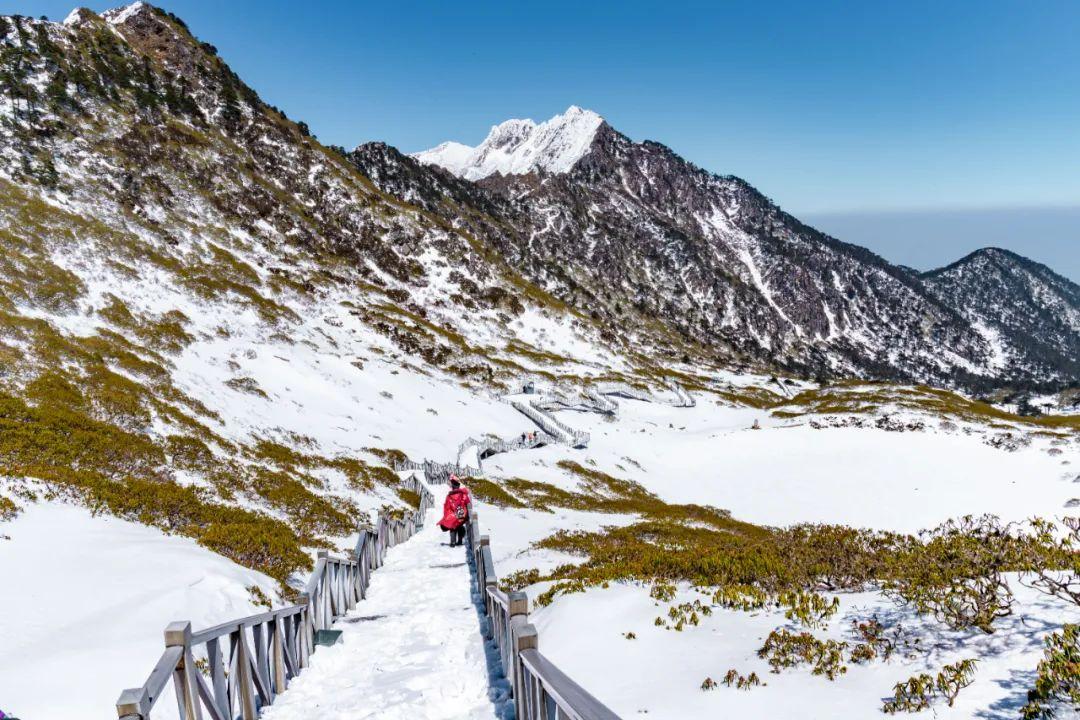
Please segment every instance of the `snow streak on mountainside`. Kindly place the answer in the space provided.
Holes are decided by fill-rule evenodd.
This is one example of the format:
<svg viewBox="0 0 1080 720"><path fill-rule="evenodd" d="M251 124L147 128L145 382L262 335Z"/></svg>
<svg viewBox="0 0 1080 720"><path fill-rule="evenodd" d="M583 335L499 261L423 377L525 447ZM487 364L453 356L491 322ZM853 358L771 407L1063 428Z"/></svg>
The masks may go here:
<svg viewBox="0 0 1080 720"><path fill-rule="evenodd" d="M925 283L942 302L956 308L990 339L996 349L999 366L1017 382L1033 377L1057 377L1064 381L1080 379L1080 286L1057 274L1045 266L1003 249L989 248L974 253L947 267L924 274Z"/></svg>
<svg viewBox="0 0 1080 720"><path fill-rule="evenodd" d="M530 120L512 119L493 127L484 141L474 148L455 142L444 143L430 150L420 152L413 155L421 163L440 166L461 177L471 180L478 180L494 174L524 174L536 171L559 173L567 172L590 148L594 136L603 119L595 113L572 105L565 113L538 124Z"/></svg>

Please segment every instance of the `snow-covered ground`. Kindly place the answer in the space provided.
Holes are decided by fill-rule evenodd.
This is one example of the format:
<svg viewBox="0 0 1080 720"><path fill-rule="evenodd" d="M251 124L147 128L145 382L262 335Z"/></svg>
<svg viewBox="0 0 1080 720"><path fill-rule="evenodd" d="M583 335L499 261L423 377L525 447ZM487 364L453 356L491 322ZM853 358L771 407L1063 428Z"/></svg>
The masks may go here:
<svg viewBox="0 0 1080 720"><path fill-rule="evenodd" d="M141 685L164 649L163 630L173 620L188 620L198 629L259 612L247 588L255 585L272 598L277 584L265 575L242 567L182 537L166 535L153 528L109 517L92 516L86 509L57 502L30 503L15 520L0 525L0 533L11 539L0 540L0 575L7 584L0 617L0 709L12 716L36 720L65 720L115 717L114 704L122 689ZM176 712L172 697L161 700L165 713Z"/></svg>
<svg viewBox="0 0 1080 720"><path fill-rule="evenodd" d="M571 454L559 446L531 452L498 455L485 462L485 470L494 475L517 476L563 485L570 479L554 463L567 456L615 476L635 480L668 502L708 504L729 510L739 519L770 525L827 522L913 533L966 514L995 513L1011 521L1059 513L1069 499L1080 496L1080 486L1071 482L1080 475L1080 447L1075 442L1058 455L1047 441L1034 441L1031 446L1011 453L986 445L983 436L954 431L891 432L870 428L811 428L806 422L778 421L759 410L724 406L705 401L692 408L678 408L656 403L620 400L620 418L613 423L596 414L560 413L560 419L592 434L589 449ZM763 429L750 429L756 419Z"/></svg>
<svg viewBox="0 0 1080 720"><path fill-rule="evenodd" d="M499 675L498 656L485 645L465 548L449 548L447 537L435 524L441 515L441 492L436 489L440 507L429 512L423 530L388 552L385 564L373 574L367 598L336 624L343 632L342 642L329 648L318 648L309 666L263 715L264 720L489 720L512 717L506 681Z"/></svg>
<svg viewBox="0 0 1080 720"><path fill-rule="evenodd" d="M720 717L801 718L849 720L880 717L883 698L891 697L893 685L921 672L935 673L945 664L972 657L979 659L974 685L962 691L953 708L936 702L932 716L951 719L972 718L1015 720L1033 682L1045 634L1058 630L1064 622L1080 622L1080 610L1017 586L1019 610L992 635L943 631L936 623L901 610L875 592L841 595L841 609L827 631L814 635L854 643L850 630L852 621L865 621L875 614L884 624L900 624L912 642L911 656L850 666L847 673L834 681L812 674L807 666L774 674L756 652L774 628L787 624L782 612L749 613L717 609L695 626L678 632L654 626L653 620L667 608L649 597L647 589L622 584L564 597L531 616L540 633L541 651L623 718L647 717L653 720ZM730 668L746 676L755 671L765 685L747 691L721 686L707 693L700 688L706 676L719 683ZM675 601L684 602L699 596L685 589ZM634 632L636 640L624 639L625 632Z"/></svg>
<svg viewBox="0 0 1080 720"><path fill-rule="evenodd" d="M898 432L852 427L815 429L804 421L776 420L759 410L721 406L701 397L695 409L621 400L618 420L562 411L559 419L593 434L588 450L572 450L558 446L491 457L483 465L490 476L521 477L571 488L577 480L555 464L564 458L637 482L669 502L709 504L731 510L735 518L770 525L821 521L911 533L966 514L994 513L1008 520L1061 516L1066 501L1080 495L1080 447L1040 438L1012 453L989 445L984 434L940 429L936 419L925 417L927 431ZM623 583L562 596L532 614L544 653L624 718L766 717L771 718L862 718L876 716L896 683L968 657L980 660L974 685L962 692L953 709L936 703L937 716L953 718L1015 718L1033 680L1045 635L1080 619L1080 609L1014 584L1016 610L994 634L955 632L901 608L878 592L841 594L841 610L817 637L854 642L850 623L876 616L890 629L901 627L911 646L906 655L864 665L849 664L849 672L832 683L802 667L774 675L756 653L774 627L791 626L780 611L742 612L719 609L678 633L653 624L669 607L651 598L647 587ZM546 570L573 558L529 546L559 528L592 530L631 521L630 517L559 510L554 514L479 504L482 532L490 534L498 575L533 567ZM745 692L722 686L708 693L700 689L706 676L718 681L732 668L745 675L755 671L766 685ZM708 598L682 586L674 603Z"/></svg>

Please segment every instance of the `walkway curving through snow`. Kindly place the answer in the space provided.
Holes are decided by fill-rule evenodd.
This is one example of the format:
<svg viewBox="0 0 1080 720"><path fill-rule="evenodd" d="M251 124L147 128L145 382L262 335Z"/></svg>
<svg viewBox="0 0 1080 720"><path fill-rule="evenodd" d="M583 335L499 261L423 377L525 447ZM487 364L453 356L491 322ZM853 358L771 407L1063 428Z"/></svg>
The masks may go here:
<svg viewBox="0 0 1080 720"><path fill-rule="evenodd" d="M263 720L493 720L513 716L507 686L498 667L498 659L484 639L471 580L467 547L449 548L447 535L436 524L440 517L444 491L435 487L437 509L429 511L422 530L407 541L388 550L385 564L373 573L367 598L334 625L343 632L341 644L320 648L312 655L311 664L261 716Z"/></svg>

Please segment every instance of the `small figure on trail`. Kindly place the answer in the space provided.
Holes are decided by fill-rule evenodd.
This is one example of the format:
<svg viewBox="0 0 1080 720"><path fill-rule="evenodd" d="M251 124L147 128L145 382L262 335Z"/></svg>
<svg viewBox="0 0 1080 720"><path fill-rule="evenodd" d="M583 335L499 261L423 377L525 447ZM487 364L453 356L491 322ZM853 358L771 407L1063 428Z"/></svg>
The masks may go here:
<svg viewBox="0 0 1080 720"><path fill-rule="evenodd" d="M522 444L525 444L528 440L528 432L523 432L521 435L521 440Z"/></svg>
<svg viewBox="0 0 1080 720"><path fill-rule="evenodd" d="M761 429L761 427L758 419L755 419L754 421L751 429L757 430Z"/></svg>
<svg viewBox="0 0 1080 720"><path fill-rule="evenodd" d="M451 474L449 480L451 488L444 503L444 516L438 524L445 531L450 532L450 547L462 546L468 526L469 508L471 504L471 497L468 490L455 474Z"/></svg>

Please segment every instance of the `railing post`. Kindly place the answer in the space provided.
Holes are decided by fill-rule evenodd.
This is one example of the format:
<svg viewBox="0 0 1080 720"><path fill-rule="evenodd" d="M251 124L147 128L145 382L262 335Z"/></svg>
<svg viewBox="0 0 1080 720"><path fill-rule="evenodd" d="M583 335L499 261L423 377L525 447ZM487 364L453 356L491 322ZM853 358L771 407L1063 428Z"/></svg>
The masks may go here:
<svg viewBox="0 0 1080 720"><path fill-rule="evenodd" d="M511 647L509 667L504 668L507 674L515 698L525 697L520 669L518 641L514 640L515 634L519 635L522 628L528 624L529 601L527 593L523 591L516 591L508 594L508 611L510 626ZM538 638L533 638L534 647Z"/></svg>
<svg viewBox="0 0 1080 720"><path fill-rule="evenodd" d="M330 615L331 611L329 593L330 588L328 580L330 573L330 564L327 550L319 550L316 557L323 560L323 572L319 579L317 584L318 588L316 623L315 630L330 628Z"/></svg>
<svg viewBox="0 0 1080 720"><path fill-rule="evenodd" d="M479 590L483 593L487 585L486 570L483 561L483 547L490 547L490 538L486 535L481 535L478 543L476 549L477 574L479 583ZM484 601L486 606L486 597L482 597Z"/></svg>
<svg viewBox="0 0 1080 720"><path fill-rule="evenodd" d="M179 662L173 673L174 688L181 720L201 720L201 709L195 675L196 670L191 650L191 623L187 621L176 621L167 626L164 633L165 647L183 647L183 652Z"/></svg>
<svg viewBox="0 0 1080 720"><path fill-rule="evenodd" d="M235 649L238 680L234 686L234 692L239 691L239 702L242 720L257 720L257 711L255 701L254 680L252 674L252 668L246 640L244 634L244 628L241 623L235 632Z"/></svg>
<svg viewBox="0 0 1080 720"><path fill-rule="evenodd" d="M511 637L513 653L512 683L516 718L527 719L528 691L525 685L520 656L522 651L529 649L538 650L538 633L535 627L527 622L527 617L523 616L512 617L511 630ZM540 711L546 714L545 710Z"/></svg>
<svg viewBox="0 0 1080 720"><path fill-rule="evenodd" d="M117 714L120 720L147 720L150 709L150 699L145 687L130 689L125 689L121 694L116 703Z"/></svg>
<svg viewBox="0 0 1080 720"><path fill-rule="evenodd" d="M206 642L208 662L215 702L222 716L228 718L230 714L228 688L219 638L214 638Z"/></svg>
<svg viewBox="0 0 1080 720"><path fill-rule="evenodd" d="M287 679L284 644L285 640L282 624L282 618L276 616L272 621L271 650L271 666L273 690L276 695L284 692L287 687Z"/></svg>
<svg viewBox="0 0 1080 720"><path fill-rule="evenodd" d="M298 670L309 667L309 657L313 650L314 638L313 613L310 595L302 593L298 596L297 603L305 606L305 610L298 616L300 624L297 641L299 647L297 660Z"/></svg>

